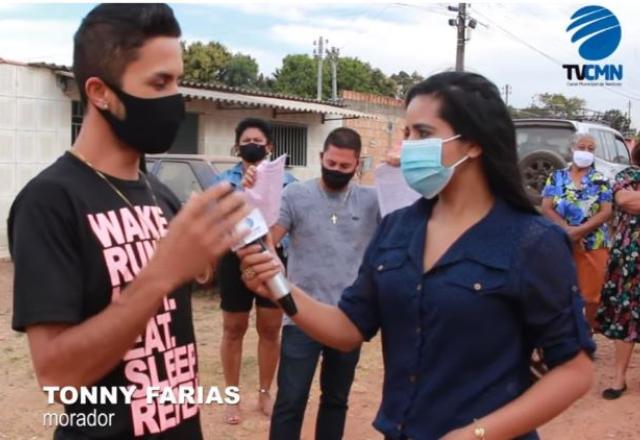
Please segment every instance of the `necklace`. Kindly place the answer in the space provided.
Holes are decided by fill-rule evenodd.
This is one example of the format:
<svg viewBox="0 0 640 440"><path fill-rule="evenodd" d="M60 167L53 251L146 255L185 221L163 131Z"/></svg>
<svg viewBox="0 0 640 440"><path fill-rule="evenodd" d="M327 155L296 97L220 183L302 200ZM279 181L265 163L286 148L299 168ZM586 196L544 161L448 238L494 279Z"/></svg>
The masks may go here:
<svg viewBox="0 0 640 440"><path fill-rule="evenodd" d="M338 217L337 212L341 209L348 199L351 193L352 188L351 185L347 191L346 191L344 196L342 200L332 212L331 217L330 215L330 220L332 224L336 225L338 221ZM319 190L324 197L326 201L328 206L330 206L331 202L319 180L318 182Z"/></svg>
<svg viewBox="0 0 640 440"><path fill-rule="evenodd" d="M73 150L69 150L71 154L72 154L79 159L99 176L126 204L142 223L146 223L146 219L137 212L133 204L125 194L121 191L100 171L91 164L80 152ZM147 177L143 173L138 170L138 173L143 179L156 207L159 207L158 201L152 189Z"/></svg>

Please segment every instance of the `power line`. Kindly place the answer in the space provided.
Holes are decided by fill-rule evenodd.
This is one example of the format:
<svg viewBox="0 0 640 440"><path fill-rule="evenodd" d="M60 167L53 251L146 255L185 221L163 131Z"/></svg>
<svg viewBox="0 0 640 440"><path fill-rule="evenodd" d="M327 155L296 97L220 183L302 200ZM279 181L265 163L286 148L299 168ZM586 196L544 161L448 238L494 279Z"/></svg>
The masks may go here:
<svg viewBox="0 0 640 440"><path fill-rule="evenodd" d="M407 8L413 8L423 10L431 13L448 17L452 17L453 15L444 11L440 8L432 7L428 7L419 5L403 3L393 3L393 5L402 7Z"/></svg>

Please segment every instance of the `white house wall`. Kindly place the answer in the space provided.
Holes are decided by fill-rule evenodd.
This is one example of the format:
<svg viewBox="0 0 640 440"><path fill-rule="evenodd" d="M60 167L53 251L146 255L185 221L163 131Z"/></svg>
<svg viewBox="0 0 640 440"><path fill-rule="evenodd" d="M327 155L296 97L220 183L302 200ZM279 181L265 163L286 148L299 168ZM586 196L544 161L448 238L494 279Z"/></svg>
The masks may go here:
<svg viewBox="0 0 640 440"><path fill-rule="evenodd" d="M0 66L0 257L8 257L6 222L12 201L25 184L45 167L49 165L71 145L71 102L57 85L55 76L50 70L3 63Z"/></svg>

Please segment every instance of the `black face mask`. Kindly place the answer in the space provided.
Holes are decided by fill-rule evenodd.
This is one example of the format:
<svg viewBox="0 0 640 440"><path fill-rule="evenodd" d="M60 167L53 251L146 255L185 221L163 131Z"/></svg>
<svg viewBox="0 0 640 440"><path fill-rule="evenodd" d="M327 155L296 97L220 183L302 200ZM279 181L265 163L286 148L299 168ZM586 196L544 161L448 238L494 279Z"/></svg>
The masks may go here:
<svg viewBox="0 0 640 440"><path fill-rule="evenodd" d="M182 94L177 94L159 98L141 98L128 94L112 85L107 84L120 99L125 109L126 113L124 120L118 118L108 110L97 108L109 124L118 138L127 145L145 154L156 154L163 153L169 150L173 143L185 114L185 104Z"/></svg>
<svg viewBox="0 0 640 440"><path fill-rule="evenodd" d="M339 171L327 169L323 165L322 170L322 178L324 182L330 189L335 190L340 190L347 186L350 181L355 175L355 170L350 173L344 173Z"/></svg>
<svg viewBox="0 0 640 440"><path fill-rule="evenodd" d="M266 145L262 145L254 143L247 143L249 144L239 145L239 154L241 158L247 162L252 163L258 162L264 159L267 154Z"/></svg>

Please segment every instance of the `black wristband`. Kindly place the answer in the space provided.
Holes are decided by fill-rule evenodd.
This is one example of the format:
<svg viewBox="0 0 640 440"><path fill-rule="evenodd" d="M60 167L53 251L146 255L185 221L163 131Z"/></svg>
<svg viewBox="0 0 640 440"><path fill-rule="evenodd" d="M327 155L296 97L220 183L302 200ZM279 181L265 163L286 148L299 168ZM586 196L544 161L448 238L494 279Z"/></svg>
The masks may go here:
<svg viewBox="0 0 640 440"><path fill-rule="evenodd" d="M277 300L279 304L285 313L290 317L294 316L298 312L297 307L291 293L281 297Z"/></svg>

